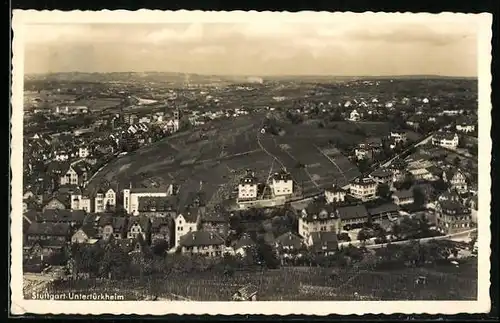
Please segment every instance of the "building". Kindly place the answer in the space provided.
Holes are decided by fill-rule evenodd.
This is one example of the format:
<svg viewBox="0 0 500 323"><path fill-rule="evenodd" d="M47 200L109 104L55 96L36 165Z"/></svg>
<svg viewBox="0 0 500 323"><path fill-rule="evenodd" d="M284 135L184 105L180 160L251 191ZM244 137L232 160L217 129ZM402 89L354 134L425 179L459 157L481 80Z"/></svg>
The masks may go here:
<svg viewBox="0 0 500 323"><path fill-rule="evenodd" d="M390 138L396 143L402 143L406 142L407 138L407 136L405 132L403 131L391 131L390 134Z"/></svg>
<svg viewBox="0 0 500 323"><path fill-rule="evenodd" d="M348 230L354 228L359 227L368 222L369 218L368 212L366 208L362 203L358 205L354 205L336 208L336 215L339 220L339 233L341 229Z"/></svg>
<svg viewBox="0 0 500 323"><path fill-rule="evenodd" d="M66 196L60 195L59 196L53 197L48 200L43 207L43 210L64 210L70 208L69 204L67 200Z"/></svg>
<svg viewBox="0 0 500 323"><path fill-rule="evenodd" d="M238 186L238 200L252 200L257 198L258 189L258 185L257 180L253 172L247 171L247 173L241 180Z"/></svg>
<svg viewBox="0 0 500 323"><path fill-rule="evenodd" d="M102 188L98 190L94 199L95 210L93 211L96 213L101 213L106 211L116 206L116 194L114 190L110 188L106 191L105 192Z"/></svg>
<svg viewBox="0 0 500 323"><path fill-rule="evenodd" d="M305 246L301 238L295 234L291 232L287 232L276 238L274 242L276 248L279 254L284 258L292 258L298 254Z"/></svg>
<svg viewBox="0 0 500 323"><path fill-rule="evenodd" d="M349 186L349 191L352 196L363 201L364 201L376 198L376 190L378 184L371 178L356 178Z"/></svg>
<svg viewBox="0 0 500 323"><path fill-rule="evenodd" d="M71 195L71 210L82 210L88 212L92 212L92 200L89 195L84 194L81 192L76 192L72 194Z"/></svg>
<svg viewBox="0 0 500 323"><path fill-rule="evenodd" d="M235 255L237 255L243 257L247 255L250 249L256 246L256 244L251 238L248 234L244 234L239 238L241 239L236 240L232 245Z"/></svg>
<svg viewBox="0 0 500 323"><path fill-rule="evenodd" d="M170 184L167 189L149 188L131 188L123 190L123 202L124 208L128 214L133 214L137 215L139 207L139 198L144 197L166 197L174 194L174 185Z"/></svg>
<svg viewBox="0 0 500 323"><path fill-rule="evenodd" d="M368 214L371 221L375 223L376 222L378 222L389 219L390 220L399 215L400 207L397 205L393 203L386 203L376 207L370 208L367 209Z"/></svg>
<svg viewBox="0 0 500 323"><path fill-rule="evenodd" d="M449 149L455 149L458 147L459 141L459 137L456 133L448 132L440 132L432 136L432 144L438 146Z"/></svg>
<svg viewBox="0 0 500 323"><path fill-rule="evenodd" d="M200 226L202 231L215 232L220 236L224 238L228 236L229 230L229 215L223 214L216 212L209 212L211 213L206 213L201 216L200 221Z"/></svg>
<svg viewBox="0 0 500 323"><path fill-rule="evenodd" d="M172 236L171 231L172 233L172 223L169 219L162 217L156 217L151 220L151 241L152 245L157 244L163 241L169 244Z"/></svg>
<svg viewBox="0 0 500 323"><path fill-rule="evenodd" d="M335 185L328 189L325 189L324 196L327 203L330 203L345 202L345 198L347 193L346 190L343 189Z"/></svg>
<svg viewBox="0 0 500 323"><path fill-rule="evenodd" d="M394 176L393 172L389 169L384 168L380 168L372 172L369 176L369 178L373 179L377 184L386 184L390 187L392 187Z"/></svg>
<svg viewBox="0 0 500 323"><path fill-rule="evenodd" d="M457 124L455 128L456 128L456 131L463 132L463 133L467 133L474 132L476 128L475 124L463 123L459 123L461 124Z"/></svg>
<svg viewBox="0 0 500 323"><path fill-rule="evenodd" d="M81 244L86 243L95 243L98 239L98 231L96 228L89 224L85 225L84 225L73 234L71 238L71 243Z"/></svg>
<svg viewBox="0 0 500 323"><path fill-rule="evenodd" d="M216 233L212 232L200 231L191 231L184 235L181 239L179 245L183 254L200 255L210 257L219 257L223 256L225 240Z"/></svg>
<svg viewBox="0 0 500 323"><path fill-rule="evenodd" d="M88 173L86 168L80 163L72 165L65 163L64 165L64 169L62 172L60 179L60 185L65 185L69 184L74 185L82 185L87 179Z"/></svg>
<svg viewBox="0 0 500 323"><path fill-rule="evenodd" d="M204 212L204 208L195 208L193 209L184 211L178 214L175 219L175 224L174 229L175 235L174 239L175 247L178 247L180 244L181 238L188 233L191 232L197 231L201 220L201 218Z"/></svg>
<svg viewBox="0 0 500 323"><path fill-rule="evenodd" d="M99 236L104 240L109 240L112 236L116 239L124 239L127 232L127 222L128 222L126 217L118 217L107 215L103 215L105 216L100 217L98 222L98 226Z"/></svg>
<svg viewBox="0 0 500 323"><path fill-rule="evenodd" d="M37 215L36 220L41 223L65 223L69 224L73 227L80 227L83 223L87 214L84 211L78 210L75 211L67 209L59 210L61 209L48 209Z"/></svg>
<svg viewBox="0 0 500 323"><path fill-rule="evenodd" d="M459 202L455 200L448 200L444 201L440 201L437 206L436 226L439 231L445 234L451 234L463 231L470 229L473 225L471 211L466 207Z"/></svg>
<svg viewBox="0 0 500 323"><path fill-rule="evenodd" d="M46 223L36 222L32 222L26 234L26 238L28 242L43 241L49 240L62 242L64 243L69 241L71 233L71 227L69 223L52 223L48 222Z"/></svg>
<svg viewBox="0 0 500 323"><path fill-rule="evenodd" d="M468 187L467 184L467 178L463 172L456 168L451 168L450 170L444 171L442 177L444 182L449 183L451 188L456 190L460 193L466 192Z"/></svg>
<svg viewBox="0 0 500 323"><path fill-rule="evenodd" d="M392 194L392 198L395 204L398 205L404 205L413 204L414 202L413 191L411 190L398 190Z"/></svg>
<svg viewBox="0 0 500 323"><path fill-rule="evenodd" d="M293 180L291 174L283 170L279 172L274 174L272 178L272 191L274 196L289 196L293 194Z"/></svg>
<svg viewBox="0 0 500 323"><path fill-rule="evenodd" d="M89 157L90 153L88 147L79 147L78 150L78 156L81 158L85 158Z"/></svg>
<svg viewBox="0 0 500 323"><path fill-rule="evenodd" d="M128 222L127 233L127 238L136 238L141 235L143 241L150 241L151 229L151 222L149 218L145 216L138 216L136 217L131 217Z"/></svg>
<svg viewBox="0 0 500 323"><path fill-rule="evenodd" d="M351 121L355 122L360 121L360 115L357 110L356 111L355 109L351 111L349 115L349 121Z"/></svg>
<svg viewBox="0 0 500 323"><path fill-rule="evenodd" d="M310 249L314 253L318 255L325 255L323 256L333 255L338 249L338 244L337 233L333 232L312 232L308 240L306 240L306 244Z"/></svg>
<svg viewBox="0 0 500 323"><path fill-rule="evenodd" d="M332 204L328 204L320 200L316 200L309 204L306 208L302 210L301 214L298 220L298 232L300 236L307 240L312 232L339 232L340 229L339 224L339 220L334 207Z"/></svg>
<svg viewBox="0 0 500 323"><path fill-rule="evenodd" d="M176 205L177 205L175 196L169 196L165 197L139 197L138 199L139 203L138 212L140 215L144 215L153 218L159 217L161 218L168 217L175 218L176 214Z"/></svg>

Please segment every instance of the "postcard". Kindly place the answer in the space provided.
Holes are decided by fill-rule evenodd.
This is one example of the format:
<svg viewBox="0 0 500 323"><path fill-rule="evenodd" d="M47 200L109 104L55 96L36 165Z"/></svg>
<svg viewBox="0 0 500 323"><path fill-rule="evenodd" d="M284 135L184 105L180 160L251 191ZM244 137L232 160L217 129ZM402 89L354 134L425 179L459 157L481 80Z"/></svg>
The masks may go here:
<svg viewBox="0 0 500 323"><path fill-rule="evenodd" d="M421 314L484 313L490 311L490 288L491 34L491 14L274 12L132 11L53 11L13 10L11 143L11 313L16 314L213 314Z"/></svg>

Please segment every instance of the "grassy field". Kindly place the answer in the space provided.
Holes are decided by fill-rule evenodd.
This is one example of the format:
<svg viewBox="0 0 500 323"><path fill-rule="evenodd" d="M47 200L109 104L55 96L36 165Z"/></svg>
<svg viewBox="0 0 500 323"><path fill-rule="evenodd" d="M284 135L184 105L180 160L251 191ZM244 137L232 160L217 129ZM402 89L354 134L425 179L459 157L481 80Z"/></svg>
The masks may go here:
<svg viewBox="0 0 500 323"><path fill-rule="evenodd" d="M477 298L477 260L471 259L457 267L449 264L425 268L409 268L400 270L380 271L369 271L339 270L333 275L334 270L328 268L288 267L260 272L237 272L231 277L226 277L220 274L209 272L190 274L173 273L164 277L156 277L142 280L115 281L103 280L90 280L71 282L62 282L54 286L55 291L125 291L137 294L155 294L165 297L179 295L195 301L227 301L236 290L249 283L256 285L259 291L258 296L260 301L299 300L473 300ZM420 276L427 276L427 285L416 285L415 280Z"/></svg>
<svg viewBox="0 0 500 323"><path fill-rule="evenodd" d="M339 152L331 153L329 141L335 138L357 142L363 140L363 136L348 134L336 129L321 129L312 126L284 124L285 136L275 136L267 133L260 136L261 147L257 139L264 115L251 115L239 118L213 121L207 126L180 133L130 154L112 162L103 169L88 186L94 191L103 177L121 190L131 182L135 187L148 178L157 177L159 181L166 183L176 182L184 189L198 189L200 181L203 181L203 189L209 198L220 186L231 182L248 168L254 170L261 181L265 181L273 164L273 171L278 171L283 164L291 174L303 195L318 192L334 183L341 185L359 175L358 169ZM385 129L385 123L369 124L380 133Z"/></svg>

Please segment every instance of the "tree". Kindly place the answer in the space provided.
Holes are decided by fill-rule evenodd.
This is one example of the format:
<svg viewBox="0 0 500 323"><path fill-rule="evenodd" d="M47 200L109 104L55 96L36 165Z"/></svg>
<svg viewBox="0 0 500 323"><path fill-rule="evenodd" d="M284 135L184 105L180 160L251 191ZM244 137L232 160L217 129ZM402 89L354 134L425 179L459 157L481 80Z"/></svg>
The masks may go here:
<svg viewBox="0 0 500 323"><path fill-rule="evenodd" d="M371 238L370 237L366 229L365 230L364 228L359 231L357 236L357 240L361 241L363 244L367 239Z"/></svg>
<svg viewBox="0 0 500 323"><path fill-rule="evenodd" d="M278 268L280 263L272 247L266 243L263 239L257 239L257 261L264 266L271 269Z"/></svg>
<svg viewBox="0 0 500 323"><path fill-rule="evenodd" d="M456 167L459 167L461 163L461 161L459 157L457 157L459 156L455 157L453 161L453 165Z"/></svg>
<svg viewBox="0 0 500 323"><path fill-rule="evenodd" d="M413 190L413 197L414 201L413 204L418 207L421 207L425 205L426 199L425 195L422 190L422 189L418 187L414 187Z"/></svg>
<svg viewBox="0 0 500 323"><path fill-rule="evenodd" d="M377 185L377 190L376 192L377 196L378 196L384 199L388 198L388 197L390 193L390 188L388 184L384 183Z"/></svg>

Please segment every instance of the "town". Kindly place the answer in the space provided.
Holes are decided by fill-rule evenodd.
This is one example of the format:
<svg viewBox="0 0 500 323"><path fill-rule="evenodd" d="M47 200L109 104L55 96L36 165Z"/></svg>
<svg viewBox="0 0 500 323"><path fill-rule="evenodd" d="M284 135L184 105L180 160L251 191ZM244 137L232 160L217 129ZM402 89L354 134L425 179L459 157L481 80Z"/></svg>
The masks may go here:
<svg viewBox="0 0 500 323"><path fill-rule="evenodd" d="M63 73L39 77L26 77L24 97L23 253L25 298L38 291L85 290L90 284L97 289L111 286L142 299L189 300L337 300L424 299L435 292L434 299L475 299L477 278L463 278L461 271L477 268L477 232L478 212L478 119L476 79L428 78L343 78L323 80L277 78L205 79L198 75L153 73L149 75L126 73L68 75ZM443 265L450 274L432 273ZM389 274L376 278L374 273L386 270Z"/></svg>

